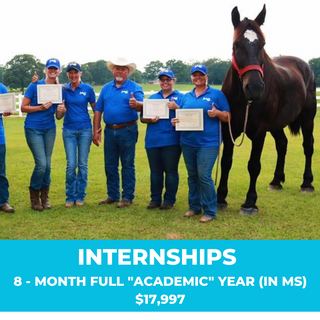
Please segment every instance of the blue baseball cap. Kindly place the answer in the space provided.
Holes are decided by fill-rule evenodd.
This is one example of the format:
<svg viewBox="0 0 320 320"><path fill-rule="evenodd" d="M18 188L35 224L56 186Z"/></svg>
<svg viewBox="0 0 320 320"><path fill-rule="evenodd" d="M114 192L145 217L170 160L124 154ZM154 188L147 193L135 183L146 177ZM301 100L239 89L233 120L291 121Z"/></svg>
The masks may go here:
<svg viewBox="0 0 320 320"><path fill-rule="evenodd" d="M199 72L203 73L204 75L208 74L207 69L205 65L198 64L194 65L191 69L191 74L193 74L193 73L198 71Z"/></svg>
<svg viewBox="0 0 320 320"><path fill-rule="evenodd" d="M60 64L59 60L55 58L50 58L52 59L48 59L46 63L46 68L54 67L58 69L60 69Z"/></svg>
<svg viewBox="0 0 320 320"><path fill-rule="evenodd" d="M75 62L70 62L67 67L66 72L69 72L71 69L75 69L76 71L81 72L82 71L81 66L79 63Z"/></svg>
<svg viewBox="0 0 320 320"><path fill-rule="evenodd" d="M161 73L158 74L158 78L159 78L164 75L171 78L175 78L175 76L172 70L166 69L163 70L159 72Z"/></svg>

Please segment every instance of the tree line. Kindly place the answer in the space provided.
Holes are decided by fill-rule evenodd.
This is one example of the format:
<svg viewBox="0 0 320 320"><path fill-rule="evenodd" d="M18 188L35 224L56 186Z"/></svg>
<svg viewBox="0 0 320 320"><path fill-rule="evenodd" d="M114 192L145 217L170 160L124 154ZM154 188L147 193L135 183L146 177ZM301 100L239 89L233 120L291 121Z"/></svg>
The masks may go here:
<svg viewBox="0 0 320 320"><path fill-rule="evenodd" d="M224 79L226 73L231 64L230 60L225 61L216 58L212 58L204 61L198 61L191 63L186 63L180 60L171 59L164 63L158 60L152 61L145 66L145 72L137 70L130 78L138 83L149 83L157 79L158 73L163 69L171 69L174 73L179 84L187 84L191 83L190 76L190 70L192 65L196 63L205 64L208 70L209 75L209 84L221 85ZM29 84L34 73L36 70L40 78L43 73L45 66L39 59L32 55L26 54L17 55L3 66L0 66L0 81L12 90L20 91L23 93ZM112 73L107 69L105 60L98 60L100 61L86 63L82 65L83 74L81 80L92 85L103 85L113 79ZM320 58L310 59L309 63L315 74L317 84L320 84ZM59 78L61 83L69 83L66 72L62 72Z"/></svg>

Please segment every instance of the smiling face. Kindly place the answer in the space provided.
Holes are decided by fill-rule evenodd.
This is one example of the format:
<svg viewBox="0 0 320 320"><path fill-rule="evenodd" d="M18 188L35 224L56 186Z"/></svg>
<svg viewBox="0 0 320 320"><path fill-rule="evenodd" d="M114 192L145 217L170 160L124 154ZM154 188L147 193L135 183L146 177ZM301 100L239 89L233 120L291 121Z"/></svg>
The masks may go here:
<svg viewBox="0 0 320 320"><path fill-rule="evenodd" d="M160 87L164 92L168 92L173 90L173 86L175 82L175 79L171 78L167 76L164 75L159 78Z"/></svg>
<svg viewBox="0 0 320 320"><path fill-rule="evenodd" d="M197 87L205 86L207 85L208 75L206 75L199 71L195 71L191 76L192 83Z"/></svg>
<svg viewBox="0 0 320 320"><path fill-rule="evenodd" d="M70 69L67 73L69 80L71 83L71 84L75 85L79 85L81 81L82 72L78 72L80 71L74 69Z"/></svg>
<svg viewBox="0 0 320 320"><path fill-rule="evenodd" d="M45 68L46 78L51 80L55 80L59 75L61 71L61 70L54 67L49 67L51 68Z"/></svg>
<svg viewBox="0 0 320 320"><path fill-rule="evenodd" d="M117 84L123 84L127 79L129 75L129 69L127 67L123 66L115 66L113 69L113 75L115 80Z"/></svg>

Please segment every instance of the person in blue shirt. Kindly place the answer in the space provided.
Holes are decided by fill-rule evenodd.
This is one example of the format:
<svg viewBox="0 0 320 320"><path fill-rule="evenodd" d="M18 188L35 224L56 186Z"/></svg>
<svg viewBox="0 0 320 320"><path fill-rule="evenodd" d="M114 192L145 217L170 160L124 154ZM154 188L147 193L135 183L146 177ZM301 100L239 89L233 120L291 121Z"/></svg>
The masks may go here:
<svg viewBox="0 0 320 320"><path fill-rule="evenodd" d="M216 218L217 206L217 200L216 193L212 177L212 171L219 149L219 121L227 122L230 117L229 106L228 102L224 94L219 90L213 88L208 85L208 74L207 69L204 65L196 64L191 69L191 79L195 87L193 90L185 95L182 101L181 109L203 109L203 117L204 127L203 131L181 131L181 146L183 155L188 173L188 178L189 194L188 198L189 204L189 210L185 213L185 217L191 217L204 212L200 222L204 223L209 222ZM175 125L179 122L179 118L172 118L172 124Z"/></svg>
<svg viewBox="0 0 320 320"><path fill-rule="evenodd" d="M174 73L167 69L159 72L158 77L161 89L160 91L150 96L149 99L168 99L169 119L160 119L157 117L150 119L143 118L143 113L141 113L141 121L148 124L145 139L145 144L150 170L151 201L146 209L153 209L158 208L161 210L171 209L176 201L176 195L178 190L179 180L178 167L181 154L180 139L180 132L176 131L171 123L171 119L175 117L175 110L180 107L183 94L173 88L176 81ZM165 190L162 202L162 195L164 186Z"/></svg>
<svg viewBox="0 0 320 320"><path fill-rule="evenodd" d="M99 147L101 140L101 118L103 113L103 119L106 125L104 132L104 148L105 170L107 181L107 191L108 197L104 200L100 201L99 205L119 202L117 206L119 208L130 206L133 202L136 182L135 175L135 150L138 137L138 127L137 123L138 115L137 111L141 111L144 94L142 88L137 84L128 78L135 70L137 66L133 63L129 63L125 58L119 58L116 62L107 61L107 68L113 73L114 80L104 85L101 91L94 110L93 131L93 143ZM122 169L121 173L122 183L122 198L120 202L119 158L120 160Z"/></svg>
<svg viewBox="0 0 320 320"><path fill-rule="evenodd" d="M15 212L14 208L11 207L8 202L9 196L9 184L6 175L6 147L5 134L2 116L8 116L12 114L9 110L6 112L0 113L0 211L2 211L6 213L13 213ZM0 94L4 94L8 93L6 86L1 83L0 84Z"/></svg>
<svg viewBox="0 0 320 320"><path fill-rule="evenodd" d="M35 166L30 181L29 191L30 193L31 208L37 211L41 211L52 208L49 202L49 190L51 182L51 158L56 135L56 129L55 118L60 119L63 117L66 111L64 104L54 104L50 101L42 104L38 104L37 86L40 84L57 84L60 71L61 73L59 59L53 58L46 61L45 78L35 83L30 83L25 93L21 107L21 111L27 113L24 125L26 140L34 158Z"/></svg>
<svg viewBox="0 0 320 320"><path fill-rule="evenodd" d="M70 62L66 69L70 82L64 86L65 96L65 104L67 111L64 118L63 129L63 138L67 161L66 176L66 207L71 207L75 204L82 207L85 198L88 179L88 159L92 138L92 128L91 119L88 110L88 102L93 110L96 102L95 93L93 87L81 81L82 71L80 64L76 62Z"/></svg>

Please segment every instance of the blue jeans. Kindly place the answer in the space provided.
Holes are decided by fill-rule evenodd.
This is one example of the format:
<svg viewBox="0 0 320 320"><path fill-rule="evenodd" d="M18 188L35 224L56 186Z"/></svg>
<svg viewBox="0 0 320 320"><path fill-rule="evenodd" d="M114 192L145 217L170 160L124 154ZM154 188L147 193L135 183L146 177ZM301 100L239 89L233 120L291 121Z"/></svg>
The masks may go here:
<svg viewBox="0 0 320 320"><path fill-rule="evenodd" d="M179 180L178 167L181 153L181 149L180 145L175 145L173 146L167 146L163 147L151 148L146 149L147 154L149 163L150 170L151 198L151 202L160 205L162 202L162 195L164 184L165 186L165 192L163 198L163 202L172 205L176 202L176 194L178 190ZM164 178L164 173L165 175L165 181Z"/></svg>
<svg viewBox="0 0 320 320"><path fill-rule="evenodd" d="M48 129L43 130L35 129L31 129L25 128L25 134L28 145L31 151L34 158L35 164L34 170L31 177L30 183L30 187L35 190L39 190L42 188L49 188L51 181L50 173L51 175L51 158L55 140L56 136L56 127Z"/></svg>
<svg viewBox="0 0 320 320"><path fill-rule="evenodd" d="M217 210L217 198L212 176L212 172L215 161L218 154L218 147L205 147L199 148L181 144L183 154L188 173L189 199L189 210L198 213L204 212L204 216L215 218Z"/></svg>
<svg viewBox="0 0 320 320"><path fill-rule="evenodd" d="M5 144L1 144L0 147L0 206L1 206L8 203L9 195L9 190L8 192L9 186L9 185L8 181L6 177L6 146Z"/></svg>
<svg viewBox="0 0 320 320"><path fill-rule="evenodd" d="M88 180L88 158L90 150L92 139L92 128L83 128L85 129L77 130L63 129L63 138L66 156L67 163L66 172L66 202L74 203L75 201L79 201L83 202L86 195L86 191ZM78 172L75 171L78 169Z"/></svg>
<svg viewBox="0 0 320 320"><path fill-rule="evenodd" d="M138 128L137 123L117 130L105 127L105 132L104 143L105 170L107 181L107 189L108 197L116 201L120 199L119 161L119 158L121 162L122 192L122 199L132 202L134 198L135 186L136 181L135 176L135 148L138 137Z"/></svg>

